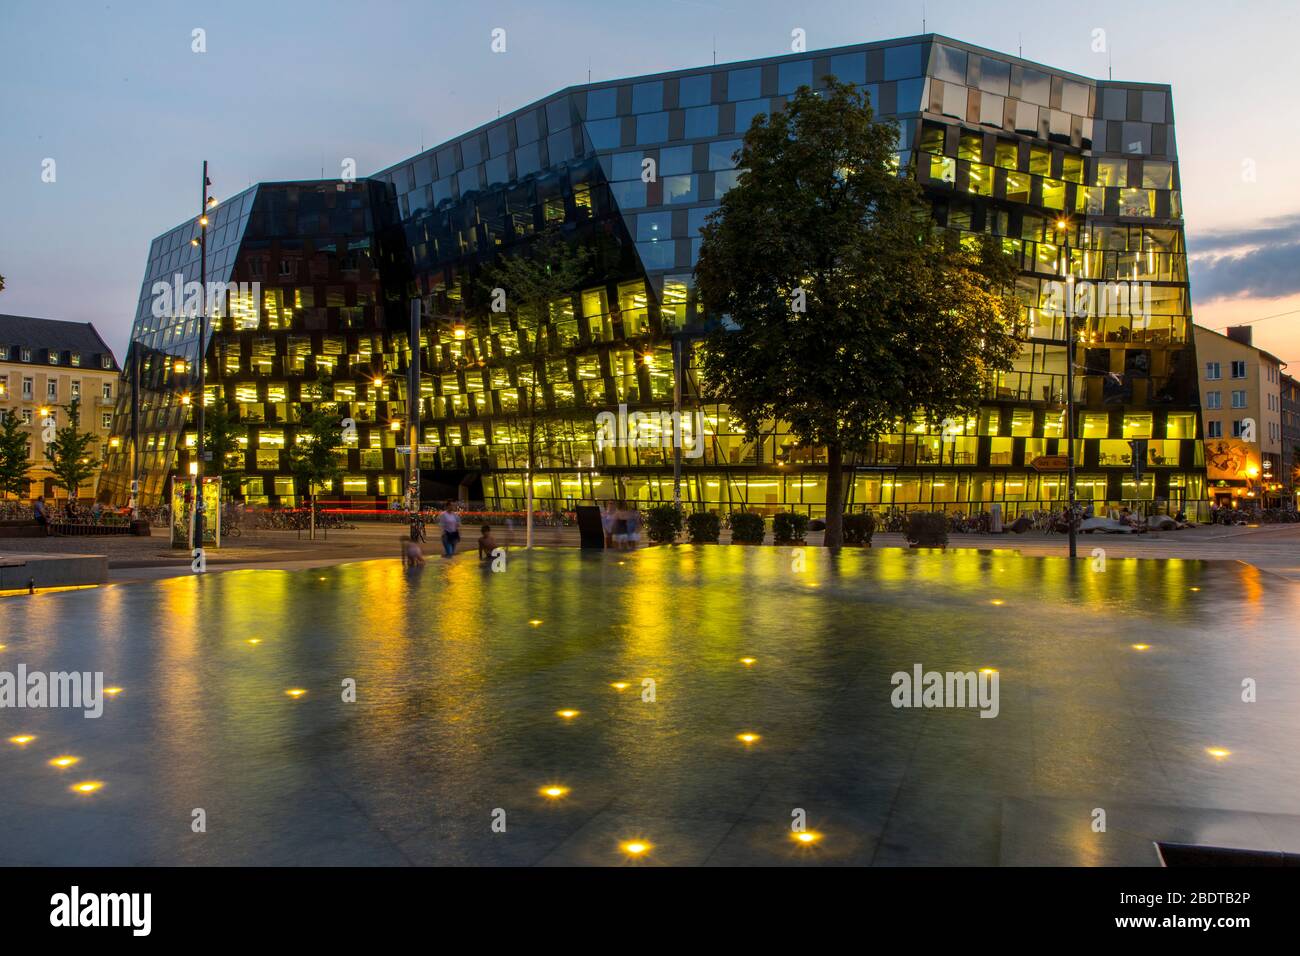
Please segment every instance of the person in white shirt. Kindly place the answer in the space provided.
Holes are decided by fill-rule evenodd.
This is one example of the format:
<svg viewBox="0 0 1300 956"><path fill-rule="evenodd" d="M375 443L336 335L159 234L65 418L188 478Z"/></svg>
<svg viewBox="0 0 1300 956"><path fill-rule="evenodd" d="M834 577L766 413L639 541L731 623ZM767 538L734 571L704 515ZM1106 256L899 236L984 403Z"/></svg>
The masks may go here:
<svg viewBox="0 0 1300 956"><path fill-rule="evenodd" d="M444 557L449 558L453 556L460 538L460 520L455 503L450 503L440 517L440 525L442 529L442 541L444 548Z"/></svg>

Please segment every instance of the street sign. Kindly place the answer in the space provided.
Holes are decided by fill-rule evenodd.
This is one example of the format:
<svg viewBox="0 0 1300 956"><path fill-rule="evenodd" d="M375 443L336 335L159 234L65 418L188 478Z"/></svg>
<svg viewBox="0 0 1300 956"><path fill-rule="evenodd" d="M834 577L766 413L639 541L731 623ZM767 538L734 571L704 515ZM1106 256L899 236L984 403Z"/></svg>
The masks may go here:
<svg viewBox="0 0 1300 956"><path fill-rule="evenodd" d="M421 454L432 454L436 452L438 446L434 445L420 444L417 451ZM410 454L411 446L407 445L399 445L395 447L398 454Z"/></svg>
<svg viewBox="0 0 1300 956"><path fill-rule="evenodd" d="M1062 455L1052 455L1050 456L1039 456L1033 459L1030 464L1033 469L1039 472L1056 472L1068 470L1069 464L1068 456Z"/></svg>

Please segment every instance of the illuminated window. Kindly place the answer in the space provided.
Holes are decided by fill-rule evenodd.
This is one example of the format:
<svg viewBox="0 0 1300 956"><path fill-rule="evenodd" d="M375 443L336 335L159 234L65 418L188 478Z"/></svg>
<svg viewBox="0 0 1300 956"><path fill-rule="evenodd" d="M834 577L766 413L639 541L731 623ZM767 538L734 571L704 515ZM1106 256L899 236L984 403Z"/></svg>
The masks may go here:
<svg viewBox="0 0 1300 956"><path fill-rule="evenodd" d="M1106 437L1109 430L1109 417L1107 413L1085 413L1081 416L1082 420L1081 438L1086 439L1097 439Z"/></svg>
<svg viewBox="0 0 1300 956"><path fill-rule="evenodd" d="M995 152L995 165L1001 168L1012 170L1018 169L1018 148L1016 143L1003 140L999 140L996 145Z"/></svg>
<svg viewBox="0 0 1300 956"><path fill-rule="evenodd" d="M1152 438L1153 419L1151 413L1125 414L1123 425L1123 435L1124 439L1143 438Z"/></svg>
<svg viewBox="0 0 1300 956"><path fill-rule="evenodd" d="M1195 413L1176 413L1172 412L1167 415L1166 424L1166 439L1195 439L1196 417Z"/></svg>
<svg viewBox="0 0 1300 956"><path fill-rule="evenodd" d="M1094 180L1093 185L1100 186L1122 187L1127 185L1127 161L1122 159L1112 159L1100 158L1094 160Z"/></svg>
<svg viewBox="0 0 1300 956"><path fill-rule="evenodd" d="M950 184L955 183L956 173L956 161L950 157L932 156L930 162L930 179Z"/></svg>
<svg viewBox="0 0 1300 956"><path fill-rule="evenodd" d="M1065 183L1061 180L1046 178L1042 180L1043 196L1042 205L1049 209L1061 210L1065 209Z"/></svg>

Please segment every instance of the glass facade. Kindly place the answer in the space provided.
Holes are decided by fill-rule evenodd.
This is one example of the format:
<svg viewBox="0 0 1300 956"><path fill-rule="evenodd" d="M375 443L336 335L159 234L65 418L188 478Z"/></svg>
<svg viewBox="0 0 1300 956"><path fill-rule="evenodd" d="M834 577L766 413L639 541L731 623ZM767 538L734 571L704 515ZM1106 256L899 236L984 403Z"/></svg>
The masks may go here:
<svg viewBox="0 0 1300 956"><path fill-rule="evenodd" d="M672 447L612 447L598 440L601 412L672 410L679 391L683 420L699 422L692 455L682 455L679 492L693 508L821 511L826 469L821 449L798 447L781 422L747 436L703 390L697 373L699 338L708 320L696 306L692 274L702 224L743 171L735 168L740 141L754 117L780 109L794 89L834 75L862 86L878 113L898 120L900 167L919 179L943 229L998 236L1021 264L1023 348L1013 370L997 377L976 414L935 431L910 422L851 460L850 508L919 507L978 512L998 503L1006 514L1060 505L1067 492L1055 459L1065 453L1066 334L1073 328L1079 496L1090 501L1195 508L1205 497L1205 475L1170 88L1094 81L932 35L573 87L355 183L263 184L228 202L209 252L209 277L261 283L259 296L218 321L207 349L209 402L224 400L246 426L243 490L251 499L280 504L294 497L284 452L300 410L320 401L357 425L353 445L338 450L346 475L331 495L367 503L400 496L404 461L395 441L406 415L407 301L423 298L420 468L426 497L462 497L507 510L522 507L527 448L520 390L537 388L541 439L535 483L539 508L621 497L645 504L674 498ZM188 316L156 320L150 307L157 277L197 270L189 223L155 240L132 341L155 369L142 392L150 428L141 440L151 496L168 472L186 470L193 432L179 398L199 352ZM482 267L552 227L593 250L592 273L535 321L489 313L473 292ZM107 466L117 476L103 485L122 496L126 451ZM190 363L185 373L168 371L177 357Z"/></svg>

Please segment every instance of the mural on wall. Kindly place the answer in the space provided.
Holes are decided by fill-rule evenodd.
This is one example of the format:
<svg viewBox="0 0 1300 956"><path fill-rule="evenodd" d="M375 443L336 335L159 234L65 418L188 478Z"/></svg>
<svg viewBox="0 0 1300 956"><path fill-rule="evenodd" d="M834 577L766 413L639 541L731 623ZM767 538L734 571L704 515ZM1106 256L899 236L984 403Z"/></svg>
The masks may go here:
<svg viewBox="0 0 1300 956"><path fill-rule="evenodd" d="M1207 476L1210 481L1222 480L1241 481L1247 480L1251 459L1250 446L1238 439L1212 439L1205 442L1206 452Z"/></svg>

